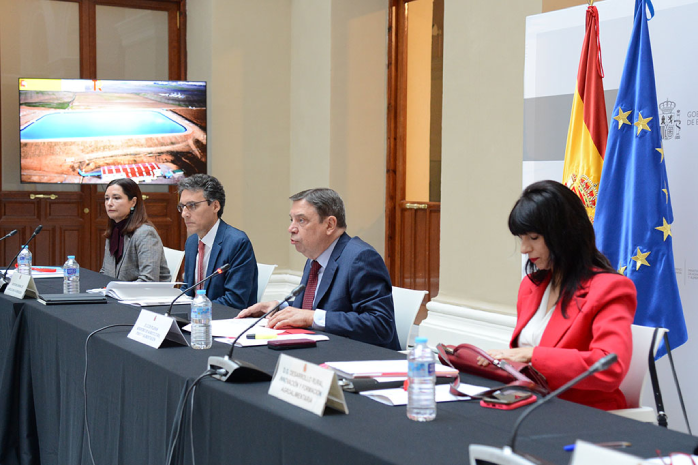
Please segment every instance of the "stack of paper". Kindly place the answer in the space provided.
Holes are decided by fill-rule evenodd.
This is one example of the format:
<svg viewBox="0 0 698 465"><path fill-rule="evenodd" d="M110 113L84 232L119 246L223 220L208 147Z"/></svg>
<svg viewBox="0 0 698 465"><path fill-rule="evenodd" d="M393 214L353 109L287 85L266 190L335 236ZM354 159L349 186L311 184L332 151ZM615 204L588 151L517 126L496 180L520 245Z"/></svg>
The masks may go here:
<svg viewBox="0 0 698 465"><path fill-rule="evenodd" d="M436 402L445 402L467 400L487 390L487 387L470 385L461 383L458 390L468 396L464 397L455 396L450 393L450 385L445 384L435 386L435 398ZM361 392L360 394L387 405L395 406L406 405L408 395L406 390L401 388L366 391Z"/></svg>
<svg viewBox="0 0 698 465"><path fill-rule="evenodd" d="M181 289L173 286L185 283L157 282L132 282L112 281L103 289L96 289L88 291L112 297L123 303L140 306L170 305L174 299L181 294ZM183 296L175 302L176 305L191 304L192 298L188 296Z"/></svg>

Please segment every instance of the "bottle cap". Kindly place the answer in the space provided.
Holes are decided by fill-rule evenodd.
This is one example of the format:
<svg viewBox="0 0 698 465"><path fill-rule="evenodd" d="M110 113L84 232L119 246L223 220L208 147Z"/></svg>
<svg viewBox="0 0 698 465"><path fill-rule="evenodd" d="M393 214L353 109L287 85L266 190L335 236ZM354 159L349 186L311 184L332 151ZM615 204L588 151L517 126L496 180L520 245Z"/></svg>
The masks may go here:
<svg viewBox="0 0 698 465"><path fill-rule="evenodd" d="M206 295L206 290L202 289L198 290L196 292L197 295Z"/></svg>
<svg viewBox="0 0 698 465"><path fill-rule="evenodd" d="M70 259L75 259L75 256L73 255L68 255L67 258Z"/></svg>
<svg viewBox="0 0 698 465"><path fill-rule="evenodd" d="M420 343L427 343L428 339L429 338L423 337L416 337L415 339L415 343L419 344Z"/></svg>
<svg viewBox="0 0 698 465"><path fill-rule="evenodd" d="M26 249L28 246L27 245L23 245L22 248L22 249Z"/></svg>

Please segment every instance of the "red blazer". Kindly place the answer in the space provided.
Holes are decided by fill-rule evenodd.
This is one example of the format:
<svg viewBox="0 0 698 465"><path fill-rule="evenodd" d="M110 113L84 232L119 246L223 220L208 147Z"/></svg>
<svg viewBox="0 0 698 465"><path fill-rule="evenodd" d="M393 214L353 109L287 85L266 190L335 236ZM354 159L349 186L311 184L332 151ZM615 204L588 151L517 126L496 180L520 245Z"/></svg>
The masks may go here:
<svg viewBox="0 0 698 465"><path fill-rule="evenodd" d="M619 361L608 369L587 378L559 397L567 400L605 410L627 408L626 400L619 387L629 368L632 352L632 339L631 328L636 308L636 288L631 280L618 274L602 273L594 276L580 287L567 306L567 319L562 315L559 301L538 345L534 349L531 364L547 378L550 388L554 390L585 371L594 363L609 353L616 353ZM539 306L550 278L537 286L526 276L520 286L517 305L517 323L511 341L511 347L517 347L519 334L535 313Z"/></svg>

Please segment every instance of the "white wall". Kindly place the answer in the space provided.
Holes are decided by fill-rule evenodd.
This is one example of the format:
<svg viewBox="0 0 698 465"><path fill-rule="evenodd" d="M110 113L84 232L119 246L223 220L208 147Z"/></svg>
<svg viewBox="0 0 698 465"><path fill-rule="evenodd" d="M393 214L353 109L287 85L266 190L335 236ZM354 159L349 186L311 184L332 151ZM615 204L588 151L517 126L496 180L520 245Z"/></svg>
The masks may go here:
<svg viewBox="0 0 698 465"><path fill-rule="evenodd" d="M188 3L188 78L209 81L209 149L211 173L219 178L226 188L227 202L224 219L247 233L253 242L258 262L279 264L278 274L299 274L306 260L289 245L287 229L291 195L303 189L326 186L337 190L345 201L350 234L359 235L382 253L384 249L384 209L385 187L387 51L387 0L342 1L308 0L198 0Z"/></svg>

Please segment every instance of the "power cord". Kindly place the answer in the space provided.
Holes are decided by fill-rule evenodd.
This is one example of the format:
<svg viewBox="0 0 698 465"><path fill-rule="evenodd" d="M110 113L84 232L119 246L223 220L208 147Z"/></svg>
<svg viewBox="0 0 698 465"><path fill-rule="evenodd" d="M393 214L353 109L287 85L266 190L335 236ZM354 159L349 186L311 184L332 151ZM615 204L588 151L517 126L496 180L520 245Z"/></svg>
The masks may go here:
<svg viewBox="0 0 698 465"><path fill-rule="evenodd" d="M193 381L193 383L188 387L185 385L180 396L180 400L177 407L170 437L166 465L170 465L172 462L174 451L180 432L188 397L192 395L190 410L190 431L192 455L192 462L194 465L194 452L192 422L193 424L193 410L194 398L193 393L197 385L204 379L218 373L220 370L208 369Z"/></svg>
<svg viewBox="0 0 698 465"><path fill-rule="evenodd" d="M83 382L84 400L84 421L87 440L88 451L92 465L96 465L95 462L91 445L91 438L88 421L87 406L87 385L88 363L88 343L91 337L101 331L115 327L133 327L133 324L113 324L98 329L90 333L86 338L84 347L85 353L85 365Z"/></svg>

